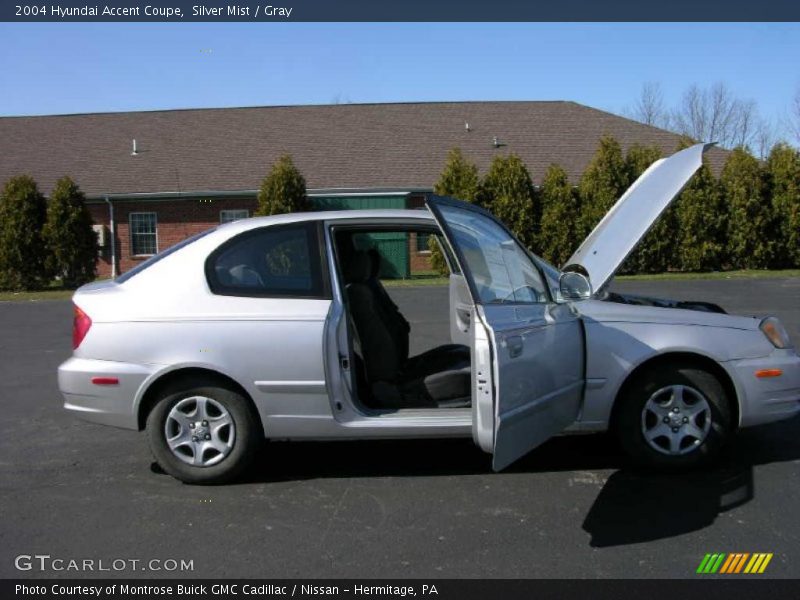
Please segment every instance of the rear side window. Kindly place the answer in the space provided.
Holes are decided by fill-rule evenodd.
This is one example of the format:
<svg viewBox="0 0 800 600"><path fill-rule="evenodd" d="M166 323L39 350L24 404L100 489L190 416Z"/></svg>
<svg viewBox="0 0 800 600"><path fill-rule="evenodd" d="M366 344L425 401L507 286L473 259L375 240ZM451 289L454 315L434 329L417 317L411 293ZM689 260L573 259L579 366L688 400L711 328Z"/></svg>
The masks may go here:
<svg viewBox="0 0 800 600"><path fill-rule="evenodd" d="M234 296L317 298L329 298L322 271L321 249L317 223L300 223L290 225L272 226L246 232L228 241L210 255L206 263L206 274L211 291L216 294Z"/></svg>

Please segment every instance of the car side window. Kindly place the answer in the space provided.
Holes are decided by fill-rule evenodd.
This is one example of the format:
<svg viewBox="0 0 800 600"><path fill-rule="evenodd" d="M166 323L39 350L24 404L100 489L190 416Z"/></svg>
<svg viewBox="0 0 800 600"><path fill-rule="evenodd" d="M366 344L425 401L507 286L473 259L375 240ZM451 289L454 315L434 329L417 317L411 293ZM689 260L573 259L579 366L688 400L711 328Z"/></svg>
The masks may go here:
<svg viewBox="0 0 800 600"><path fill-rule="evenodd" d="M244 233L228 241L209 256L206 265L206 273L211 290L214 294L237 296L319 298L327 297L323 280L318 231L314 223L269 226Z"/></svg>

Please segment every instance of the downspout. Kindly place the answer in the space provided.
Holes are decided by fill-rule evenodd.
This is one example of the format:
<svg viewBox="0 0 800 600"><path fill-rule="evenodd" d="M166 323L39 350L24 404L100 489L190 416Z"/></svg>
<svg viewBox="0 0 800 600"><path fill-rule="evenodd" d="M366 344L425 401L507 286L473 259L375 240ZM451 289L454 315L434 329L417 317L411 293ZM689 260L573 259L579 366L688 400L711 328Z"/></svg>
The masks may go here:
<svg viewBox="0 0 800 600"><path fill-rule="evenodd" d="M116 249L115 230L114 207L108 195L106 195L105 200L109 207L109 224L110 236L109 234L111 249L111 276L114 280L117 276Z"/></svg>

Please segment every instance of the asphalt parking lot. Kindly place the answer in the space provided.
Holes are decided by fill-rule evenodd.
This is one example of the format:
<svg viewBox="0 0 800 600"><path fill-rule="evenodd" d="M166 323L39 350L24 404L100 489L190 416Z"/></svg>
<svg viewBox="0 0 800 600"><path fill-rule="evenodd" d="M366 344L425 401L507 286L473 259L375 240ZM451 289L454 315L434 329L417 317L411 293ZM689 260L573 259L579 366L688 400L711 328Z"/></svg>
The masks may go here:
<svg viewBox="0 0 800 600"><path fill-rule="evenodd" d="M800 487L800 419L749 430L739 435L728 457L713 471L679 475L659 475L634 471L606 435L555 438L501 474L492 474L489 459L467 440L394 442L270 443L244 482L222 487L191 487L154 471L143 435L81 422L62 411L55 369L70 353L71 310L68 302L0 303L0 385L3 416L0 425L0 577L53 577L59 572L16 571L13 558L21 554L46 554L67 559L192 559L194 572L122 571L118 576L228 577L691 577L706 552L774 552L766 577L797 577L800 573L800 521L796 516ZM620 283L616 289L658 296L717 302L733 313L779 315L800 344L800 279L774 279ZM411 322L417 352L433 344L446 330L446 290L439 288L396 288L391 291ZM98 576L110 573L70 572L69 576Z"/></svg>

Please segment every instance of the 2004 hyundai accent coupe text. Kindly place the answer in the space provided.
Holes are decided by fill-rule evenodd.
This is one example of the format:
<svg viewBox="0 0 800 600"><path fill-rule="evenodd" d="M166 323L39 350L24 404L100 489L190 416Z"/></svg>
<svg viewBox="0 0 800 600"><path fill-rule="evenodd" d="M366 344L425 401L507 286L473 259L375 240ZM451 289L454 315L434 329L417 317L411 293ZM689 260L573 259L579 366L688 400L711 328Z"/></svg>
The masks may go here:
<svg viewBox="0 0 800 600"><path fill-rule="evenodd" d="M227 481L241 472L264 439L332 439L472 436L478 446L493 455L493 468L498 471L560 431L614 431L625 450L643 464L684 468L712 460L736 429L794 416L800 409L800 360L778 319L734 316L711 304L637 299L606 291L617 268L701 165L704 146L699 144L655 163L632 185L560 271L528 252L502 224L481 208L446 198L431 197L425 210L382 210L292 214L250 219L221 226L178 244L115 280L86 285L74 295L73 356L59 368L59 383L67 409L88 420L147 432L152 451L163 470L188 483ZM376 240L391 232L436 235L450 268L449 287L450 343L409 357L409 325L379 281L382 260Z"/></svg>

